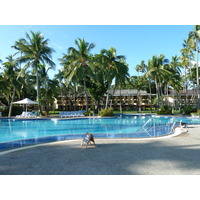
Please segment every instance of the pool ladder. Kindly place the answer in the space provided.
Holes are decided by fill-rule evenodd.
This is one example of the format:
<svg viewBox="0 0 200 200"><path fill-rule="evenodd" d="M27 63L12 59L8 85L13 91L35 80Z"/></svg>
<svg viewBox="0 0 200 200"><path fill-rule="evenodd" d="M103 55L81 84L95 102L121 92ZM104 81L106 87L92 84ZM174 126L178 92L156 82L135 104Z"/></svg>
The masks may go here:
<svg viewBox="0 0 200 200"><path fill-rule="evenodd" d="M154 122L154 126L148 130L146 127L146 126L152 119L151 117L150 119L146 121L144 125L143 124L142 128L151 138L153 136L148 132L154 128L154 136L155 134L155 124Z"/></svg>
<svg viewBox="0 0 200 200"><path fill-rule="evenodd" d="M155 121L153 124L151 128L151 126L148 128L146 128L148 124L152 121L152 118L149 119L149 120L145 122L145 123L142 127L143 130L151 137L156 136L156 128ZM176 123L175 121L171 126L170 128L169 124L165 124L167 125L163 128L166 130L165 128L168 128L166 129L170 132L168 133L172 133Z"/></svg>

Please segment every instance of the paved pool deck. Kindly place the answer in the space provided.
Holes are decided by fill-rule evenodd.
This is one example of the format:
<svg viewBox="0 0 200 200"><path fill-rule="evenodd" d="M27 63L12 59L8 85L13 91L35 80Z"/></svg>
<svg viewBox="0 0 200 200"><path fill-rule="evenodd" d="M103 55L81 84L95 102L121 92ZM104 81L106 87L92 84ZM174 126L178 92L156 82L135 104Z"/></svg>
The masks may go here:
<svg viewBox="0 0 200 200"><path fill-rule="evenodd" d="M188 127L189 132L174 137L146 140L131 140L95 139L96 143L96 149L92 144L87 150L84 145L82 148L81 144L82 140L65 141L39 145L21 149L17 149L8 153L4 152L0 152L0 175L200 175L200 125L192 125Z"/></svg>

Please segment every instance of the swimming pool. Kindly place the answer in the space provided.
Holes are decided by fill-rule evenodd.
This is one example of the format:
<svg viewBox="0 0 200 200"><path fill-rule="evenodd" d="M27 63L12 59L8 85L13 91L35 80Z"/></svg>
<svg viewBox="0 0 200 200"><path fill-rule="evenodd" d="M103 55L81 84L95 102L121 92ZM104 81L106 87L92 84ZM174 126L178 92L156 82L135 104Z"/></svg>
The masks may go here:
<svg viewBox="0 0 200 200"><path fill-rule="evenodd" d="M3 150L27 145L34 144L71 139L83 138L86 132L93 133L95 138L135 138L152 137L161 136L169 134L171 126L175 122L180 122L180 120L189 124L200 124L200 119L195 118L163 117L156 116L126 115L119 115L113 118L105 118L65 119L0 119L0 150Z"/></svg>

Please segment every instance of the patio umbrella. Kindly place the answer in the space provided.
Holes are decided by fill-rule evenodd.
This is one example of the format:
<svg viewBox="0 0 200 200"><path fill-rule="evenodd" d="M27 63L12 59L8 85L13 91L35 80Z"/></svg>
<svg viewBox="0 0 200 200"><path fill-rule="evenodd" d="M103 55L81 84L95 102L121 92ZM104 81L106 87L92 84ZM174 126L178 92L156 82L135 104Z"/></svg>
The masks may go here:
<svg viewBox="0 0 200 200"><path fill-rule="evenodd" d="M25 99L18 101L12 103L15 104L25 104L26 106L26 113L27 111L27 105L32 104L38 104L38 102L33 101L28 98L25 98Z"/></svg>

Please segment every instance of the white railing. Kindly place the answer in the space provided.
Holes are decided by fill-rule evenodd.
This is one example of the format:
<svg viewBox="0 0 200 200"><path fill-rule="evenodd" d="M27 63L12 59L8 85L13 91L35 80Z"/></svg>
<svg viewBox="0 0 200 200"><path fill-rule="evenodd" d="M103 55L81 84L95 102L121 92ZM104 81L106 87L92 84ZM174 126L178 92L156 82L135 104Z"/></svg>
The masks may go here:
<svg viewBox="0 0 200 200"><path fill-rule="evenodd" d="M156 124L154 118L151 118L147 121L146 121L142 127L142 131L143 129L148 135L148 136L152 137L159 136L162 131L163 134L164 131L165 134L169 134L173 132L176 122L175 121L172 125L171 123L169 124ZM162 135L163 135L162 133L161 136Z"/></svg>

